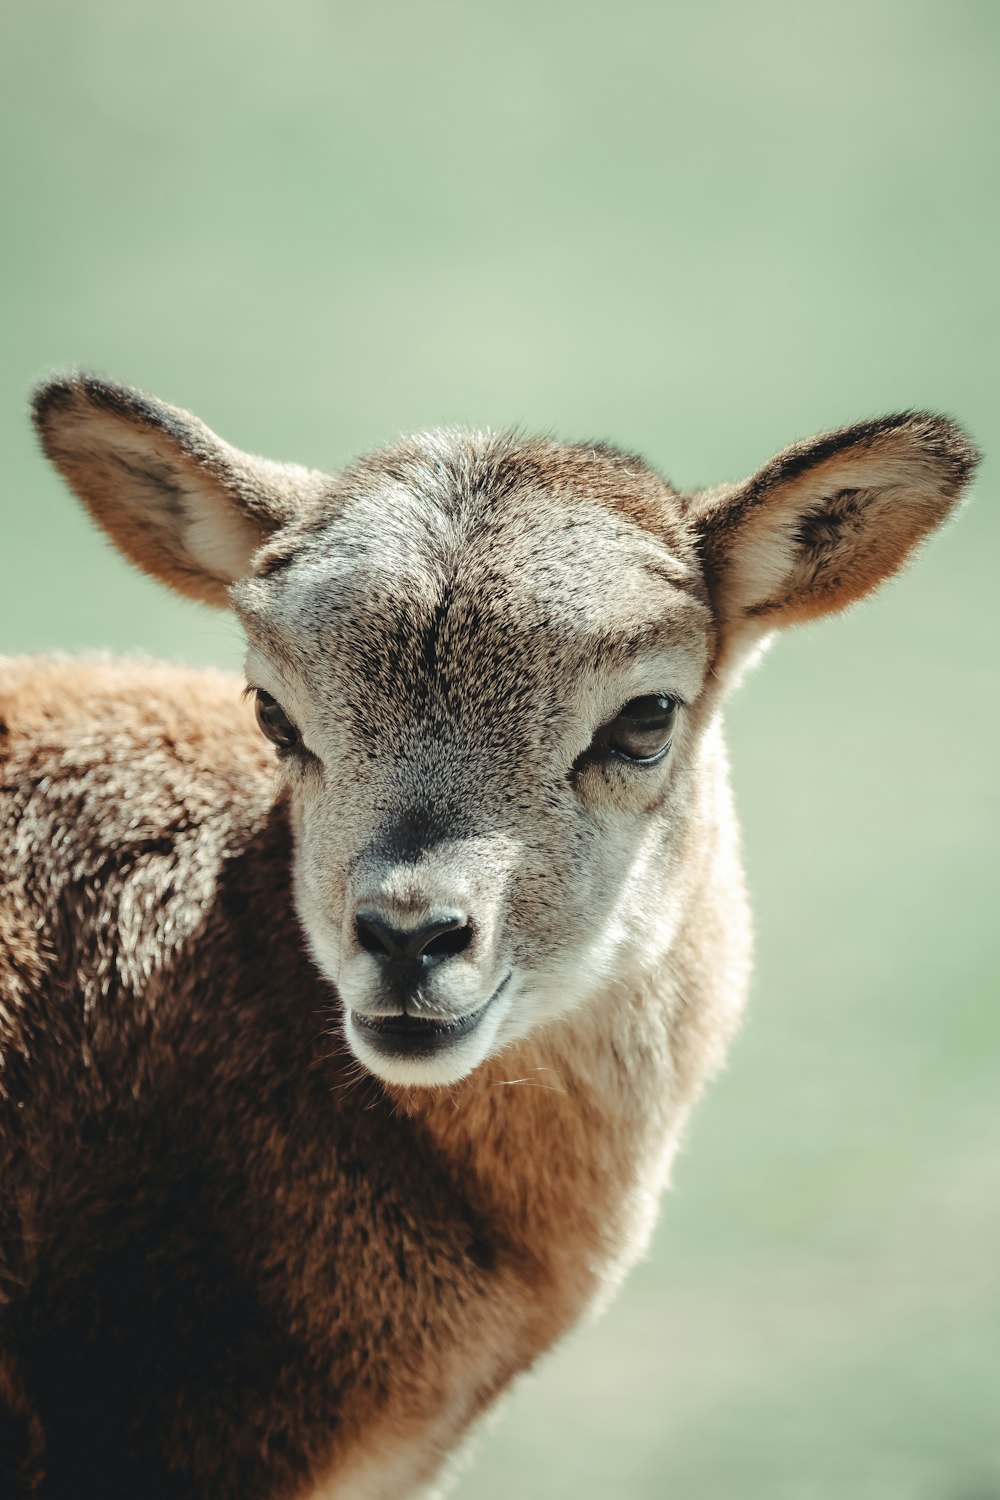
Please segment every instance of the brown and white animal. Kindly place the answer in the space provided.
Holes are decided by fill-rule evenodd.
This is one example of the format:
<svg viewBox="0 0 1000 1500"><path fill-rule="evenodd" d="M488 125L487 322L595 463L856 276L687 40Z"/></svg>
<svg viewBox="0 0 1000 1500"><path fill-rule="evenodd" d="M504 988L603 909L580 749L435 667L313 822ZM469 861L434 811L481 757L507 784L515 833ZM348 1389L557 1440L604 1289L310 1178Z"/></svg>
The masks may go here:
<svg viewBox="0 0 1000 1500"><path fill-rule="evenodd" d="M181 592L234 609L248 636L247 678L266 746L230 677L125 660L5 660L0 671L0 1494L59 1500L396 1500L432 1484L474 1420L583 1313L607 1298L646 1243L679 1133L738 1023L749 966L748 923L721 729L723 699L742 663L772 629L843 607L878 585L952 509L976 462L970 441L945 418L915 413L874 420L788 448L747 482L681 495L637 458L608 447L455 431L417 436L361 460L336 478L243 455L185 412L94 377L68 376L38 389L34 414L46 453L129 558Z"/></svg>

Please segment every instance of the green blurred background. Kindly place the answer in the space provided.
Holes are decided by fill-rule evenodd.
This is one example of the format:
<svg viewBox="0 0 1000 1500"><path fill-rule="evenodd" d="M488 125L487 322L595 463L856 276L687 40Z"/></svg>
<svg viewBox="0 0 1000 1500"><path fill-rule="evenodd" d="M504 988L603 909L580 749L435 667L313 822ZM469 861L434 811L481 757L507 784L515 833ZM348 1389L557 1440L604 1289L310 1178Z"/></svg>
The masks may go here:
<svg viewBox="0 0 1000 1500"><path fill-rule="evenodd" d="M28 383L52 367L79 362L187 405L239 445L325 467L413 426L511 423L636 446L683 485L744 474L792 438L870 414L917 404L959 415L987 453L974 502L901 580L859 612L784 639L732 702L731 737L760 941L751 1020L692 1128L652 1254L601 1324L581 1333L519 1388L457 1489L462 1499L668 1497L697 1500L996 1500L1000 1495L1000 990L997 980L997 511L1000 6L987 0L808 3L465 3L173 0L4 0L0 68L3 300L0 399L4 462L0 636L4 650L106 647L237 666L236 627L134 576L91 529L36 452L24 410Z"/></svg>

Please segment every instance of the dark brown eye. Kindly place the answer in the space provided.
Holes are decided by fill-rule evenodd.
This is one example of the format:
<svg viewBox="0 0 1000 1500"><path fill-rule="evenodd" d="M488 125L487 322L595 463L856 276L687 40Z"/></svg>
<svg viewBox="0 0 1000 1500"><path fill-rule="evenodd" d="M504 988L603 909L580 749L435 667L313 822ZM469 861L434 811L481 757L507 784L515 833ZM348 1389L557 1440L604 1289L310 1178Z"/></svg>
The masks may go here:
<svg viewBox="0 0 1000 1500"><path fill-rule="evenodd" d="M299 743L300 738L297 730L275 699L264 690L255 689L255 709L258 725L265 736L280 749L286 751L294 749Z"/></svg>
<svg viewBox="0 0 1000 1500"><path fill-rule="evenodd" d="M654 762L661 758L669 747L674 728L678 706L676 700L663 695L646 695L629 701L608 728L608 746L615 755L639 764Z"/></svg>

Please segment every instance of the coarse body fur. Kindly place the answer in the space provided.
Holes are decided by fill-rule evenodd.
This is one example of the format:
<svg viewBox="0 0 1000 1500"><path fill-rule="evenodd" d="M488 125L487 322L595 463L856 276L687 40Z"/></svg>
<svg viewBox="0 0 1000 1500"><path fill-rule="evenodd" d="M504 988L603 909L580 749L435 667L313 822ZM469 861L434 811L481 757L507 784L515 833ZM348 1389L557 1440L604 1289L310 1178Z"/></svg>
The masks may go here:
<svg viewBox="0 0 1000 1500"><path fill-rule="evenodd" d="M790 450L745 484L682 498L636 460L609 449L460 435L417 438L332 479L239 456L183 412L78 376L43 388L36 408L45 448L126 553L177 588L235 606L249 635L248 675L261 703L281 702L298 737L277 768L233 677L129 661L46 659L0 662L0 1493L52 1500L394 1500L431 1486L478 1416L571 1325L608 1298L647 1241L681 1128L737 1025L749 970L749 928L721 730L723 691L767 628L847 604L892 570L952 505L975 459L959 431L936 417L887 418ZM396 942L441 906L460 912L462 942L411 985L364 937L373 910ZM623 702L658 694L676 720L668 755L637 760L605 749Z"/></svg>

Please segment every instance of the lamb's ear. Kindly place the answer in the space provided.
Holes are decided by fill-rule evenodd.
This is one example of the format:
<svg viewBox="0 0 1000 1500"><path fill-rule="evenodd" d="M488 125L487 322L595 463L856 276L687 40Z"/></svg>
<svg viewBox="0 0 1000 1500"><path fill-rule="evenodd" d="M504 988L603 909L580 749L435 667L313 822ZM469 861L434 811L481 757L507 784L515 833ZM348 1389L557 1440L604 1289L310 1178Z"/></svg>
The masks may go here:
<svg viewBox="0 0 1000 1500"><path fill-rule="evenodd" d="M218 606L227 604L227 585L250 572L252 556L271 532L291 520L331 482L319 472L251 457L221 440L193 415L133 389L84 374L73 374L44 382L34 391L33 416L46 454L122 552L144 570L183 593Z"/></svg>
<svg viewBox="0 0 1000 1500"><path fill-rule="evenodd" d="M903 564L911 552L953 509L979 458L975 448L961 429L944 417L923 413L906 413L864 422L786 448L746 482L700 493L690 500L690 516L699 534L707 578L725 641L752 640L771 629L841 609L868 593Z"/></svg>

